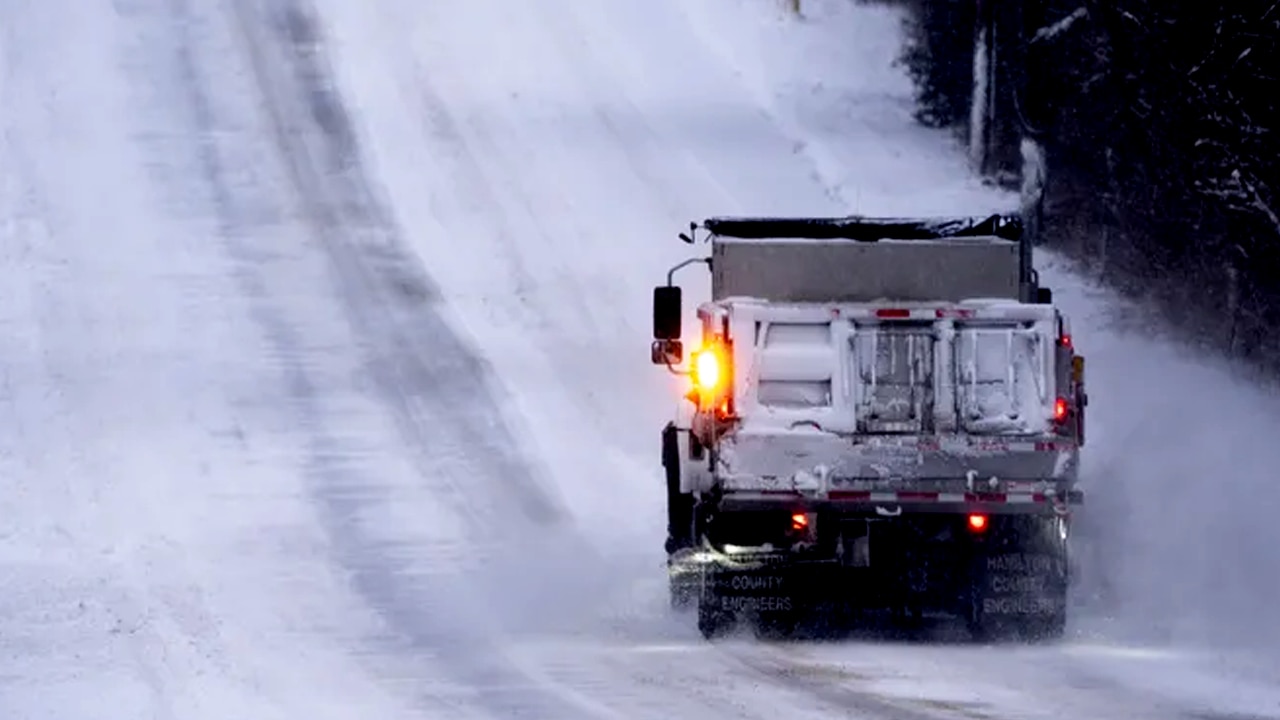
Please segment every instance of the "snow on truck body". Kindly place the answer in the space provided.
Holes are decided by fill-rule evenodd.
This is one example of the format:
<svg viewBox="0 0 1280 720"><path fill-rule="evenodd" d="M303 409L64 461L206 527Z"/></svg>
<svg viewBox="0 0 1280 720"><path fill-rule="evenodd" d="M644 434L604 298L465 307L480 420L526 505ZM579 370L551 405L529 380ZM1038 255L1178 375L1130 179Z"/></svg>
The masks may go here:
<svg viewBox="0 0 1280 720"><path fill-rule="evenodd" d="M686 556L721 558L696 570L700 629L709 637L740 611L791 614L814 589L852 596L858 591L963 615L975 629L989 626L989 617L1036 613L1052 635L1060 632L1065 617L1066 543L1071 507L1083 500L1075 486L1084 434L1084 364L1072 345L1069 325L1038 281L1019 219L999 215L986 218L724 218L705 221L680 238L693 244L699 227L707 231L712 253L675 266L655 292L653 362L691 378L693 412L685 427L670 422L662 433L668 497L668 553L674 570ZM700 261L711 267L711 298L698 306L699 343L683 371L681 291L672 280L678 269ZM767 604L737 602L762 586L775 595Z"/></svg>
<svg viewBox="0 0 1280 720"><path fill-rule="evenodd" d="M722 487L726 503L787 503L786 493L799 495L812 503L872 502L871 491L937 492L941 497L915 495L915 502L965 502L964 494L1024 494L1044 502L1070 491L1078 461L1078 444L1061 433L1059 363L1062 321L1052 307L1001 300L944 303L880 304L780 303L750 298L728 298L703 305L698 312L708 338L727 326L732 343L734 428L720 436L713 473L688 474L685 492L709 490L712 482Z"/></svg>

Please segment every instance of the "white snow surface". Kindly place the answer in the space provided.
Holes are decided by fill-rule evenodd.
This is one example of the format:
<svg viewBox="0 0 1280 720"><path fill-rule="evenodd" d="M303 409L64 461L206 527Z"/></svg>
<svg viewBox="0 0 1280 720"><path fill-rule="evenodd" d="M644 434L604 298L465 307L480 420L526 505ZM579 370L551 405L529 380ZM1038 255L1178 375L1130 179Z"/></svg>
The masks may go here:
<svg viewBox="0 0 1280 720"><path fill-rule="evenodd" d="M703 643L688 618L667 611L658 431L677 406L682 383L648 364L649 290L689 249L673 237L690 220L721 214L982 213L1017 203L969 178L960 145L911 122L910 86L892 62L900 40L897 10L839 0L804 0L802 21L773 0L474 0L450 4L402 0L7 0L0 9L0 315L4 331L0 517L0 716L7 718L900 718L1280 718L1279 629L1270 607L1280 588L1274 436L1280 422L1275 393L1181 347L1137 334L1137 315L1049 258L1042 264L1089 358L1090 415L1084 476L1090 504L1079 525L1081 591L1071 640L1047 647L984 647L863 637L832 644ZM693 269L681 276L689 299L709 285Z"/></svg>

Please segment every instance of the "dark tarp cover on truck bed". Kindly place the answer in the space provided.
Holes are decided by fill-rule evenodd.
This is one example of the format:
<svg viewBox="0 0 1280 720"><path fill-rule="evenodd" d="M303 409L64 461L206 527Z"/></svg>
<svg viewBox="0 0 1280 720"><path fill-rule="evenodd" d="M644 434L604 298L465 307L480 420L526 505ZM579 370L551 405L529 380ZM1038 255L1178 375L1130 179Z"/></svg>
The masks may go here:
<svg viewBox="0 0 1280 720"><path fill-rule="evenodd" d="M714 235L729 238L752 239L775 239L792 238L815 239L845 239L864 242L873 242L886 239L905 240L935 240L970 237L994 237L1014 241L1021 239L1023 229L1021 219L1014 215L993 215L985 217L886 218L855 216L835 218L767 218L725 217L706 219L702 226Z"/></svg>

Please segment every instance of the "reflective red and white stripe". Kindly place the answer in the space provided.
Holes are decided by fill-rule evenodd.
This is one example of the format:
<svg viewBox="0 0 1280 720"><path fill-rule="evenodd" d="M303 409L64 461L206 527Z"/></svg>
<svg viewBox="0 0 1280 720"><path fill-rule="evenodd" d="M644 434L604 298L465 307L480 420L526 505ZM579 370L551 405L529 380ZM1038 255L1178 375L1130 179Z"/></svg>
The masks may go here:
<svg viewBox="0 0 1280 720"><path fill-rule="evenodd" d="M881 319L903 319L926 320L949 319L964 319L976 317L976 310L971 308L878 308L868 312L860 313L848 313L847 315L853 317L875 317Z"/></svg>
<svg viewBox="0 0 1280 720"><path fill-rule="evenodd" d="M930 503L1040 504L1056 502L1062 499L1059 495L1039 492L995 493L984 493L978 492L968 493L917 491L879 491L833 490L827 493L826 499L835 501L881 503L885 504ZM759 490L758 494L769 496L802 496L798 492L790 490ZM1070 502L1079 502L1080 491L1071 491L1068 495Z"/></svg>
<svg viewBox="0 0 1280 720"><path fill-rule="evenodd" d="M827 497L832 500L864 501L882 503L913 503L926 502L949 503L1043 503L1051 501L1051 497L1044 493L955 493L908 491L886 492L858 491L831 491Z"/></svg>
<svg viewBox="0 0 1280 720"><path fill-rule="evenodd" d="M837 307L832 309L832 316L855 319L936 321L941 320L999 319L1034 321L1047 318L1046 306L1028 305L1011 302L987 305L980 307L935 306L929 307L881 307L867 306Z"/></svg>
<svg viewBox="0 0 1280 720"><path fill-rule="evenodd" d="M945 450L961 449L974 452L990 452L994 453L1017 452L1066 452L1076 450L1078 445L1070 439L1056 440L1011 441L1000 439L970 439L966 442L944 442L930 438L922 438L914 445L918 450L928 452L939 452Z"/></svg>

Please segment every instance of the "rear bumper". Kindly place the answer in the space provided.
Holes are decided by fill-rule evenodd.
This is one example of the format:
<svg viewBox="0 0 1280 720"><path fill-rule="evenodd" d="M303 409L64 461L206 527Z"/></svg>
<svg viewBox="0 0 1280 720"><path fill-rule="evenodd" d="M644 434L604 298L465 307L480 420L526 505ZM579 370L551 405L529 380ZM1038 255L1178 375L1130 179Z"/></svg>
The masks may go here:
<svg viewBox="0 0 1280 720"><path fill-rule="evenodd" d="M1083 504L1083 491L1076 489L1063 492L1028 493L961 493L894 491L881 492L859 491L832 491L823 496L814 496L792 491L730 491L721 496L718 505L720 511L753 511L786 510L792 512L832 511L847 515L864 515L874 517L895 516L899 514L962 514L967 513L998 514L1068 514L1072 507Z"/></svg>
<svg viewBox="0 0 1280 720"><path fill-rule="evenodd" d="M1066 551L1068 520L1051 516L999 515L982 531L972 531L964 517L905 514L900 518L846 522L847 517L827 526L826 540L822 541L822 520L818 521L819 543L793 549L706 543L669 559L670 584L710 607L736 613L744 611L766 612L828 607L869 610L910 607L922 612L967 615L975 602L982 602L983 613L992 616L1034 616L1046 619L1064 611L1069 575Z"/></svg>

